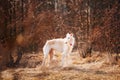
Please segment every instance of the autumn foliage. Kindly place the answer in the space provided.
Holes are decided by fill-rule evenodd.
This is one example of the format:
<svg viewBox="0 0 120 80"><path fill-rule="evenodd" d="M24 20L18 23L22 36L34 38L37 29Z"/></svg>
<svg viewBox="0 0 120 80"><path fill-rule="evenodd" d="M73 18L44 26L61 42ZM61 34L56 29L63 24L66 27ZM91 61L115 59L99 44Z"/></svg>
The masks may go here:
<svg viewBox="0 0 120 80"><path fill-rule="evenodd" d="M119 0L100 0L102 1L94 0L0 0L0 50L5 50L6 52L5 54L12 54L12 52L16 49L20 47L22 51L22 53L31 52L35 52L40 51L46 41L46 40L59 37L64 37L67 32L73 32L76 39L76 43L75 47L76 49L80 49L80 45L81 41L83 42L87 42L89 41L92 46L93 51L99 51L103 52L106 51L112 53L119 53L120 51L120 4ZM0 54L4 54L4 51L0 53Z"/></svg>

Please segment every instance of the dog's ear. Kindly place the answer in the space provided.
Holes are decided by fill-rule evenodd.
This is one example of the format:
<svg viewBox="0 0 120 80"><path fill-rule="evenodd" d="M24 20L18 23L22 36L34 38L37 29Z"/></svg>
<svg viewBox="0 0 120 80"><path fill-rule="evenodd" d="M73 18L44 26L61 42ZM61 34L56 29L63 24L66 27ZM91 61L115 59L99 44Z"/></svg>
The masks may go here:
<svg viewBox="0 0 120 80"><path fill-rule="evenodd" d="M71 33L66 33L69 34Z"/></svg>
<svg viewBox="0 0 120 80"><path fill-rule="evenodd" d="M67 36L71 34L67 33L66 36Z"/></svg>

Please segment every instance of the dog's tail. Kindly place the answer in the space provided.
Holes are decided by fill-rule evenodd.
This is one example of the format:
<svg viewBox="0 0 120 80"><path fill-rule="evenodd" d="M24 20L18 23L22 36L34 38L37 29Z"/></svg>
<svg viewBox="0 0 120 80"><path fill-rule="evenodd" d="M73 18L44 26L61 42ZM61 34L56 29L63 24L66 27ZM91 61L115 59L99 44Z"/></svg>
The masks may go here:
<svg viewBox="0 0 120 80"><path fill-rule="evenodd" d="M51 49L48 43L50 42L47 41L43 48L43 53L44 55L48 55Z"/></svg>

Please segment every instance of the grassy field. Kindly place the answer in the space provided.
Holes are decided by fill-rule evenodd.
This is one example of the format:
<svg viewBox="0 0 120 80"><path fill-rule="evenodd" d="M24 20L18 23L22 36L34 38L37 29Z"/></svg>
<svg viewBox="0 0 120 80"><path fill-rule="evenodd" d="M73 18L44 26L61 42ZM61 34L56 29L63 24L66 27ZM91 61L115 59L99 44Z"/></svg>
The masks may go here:
<svg viewBox="0 0 120 80"><path fill-rule="evenodd" d="M70 54L69 60L69 64L66 65L66 67L61 67L60 64L60 58L61 58L60 54L54 56L54 60L55 61L51 62L50 66L43 69L41 69L41 64L43 56L42 57L41 53L37 54L27 54L23 55L22 59L19 66L16 68L9 68L5 70L0 73L0 80L120 80L120 65L109 65L105 63L106 59L106 56L104 55L99 55L95 54L91 57L88 57L84 59L79 57L78 53L76 52L72 52L74 53Z"/></svg>

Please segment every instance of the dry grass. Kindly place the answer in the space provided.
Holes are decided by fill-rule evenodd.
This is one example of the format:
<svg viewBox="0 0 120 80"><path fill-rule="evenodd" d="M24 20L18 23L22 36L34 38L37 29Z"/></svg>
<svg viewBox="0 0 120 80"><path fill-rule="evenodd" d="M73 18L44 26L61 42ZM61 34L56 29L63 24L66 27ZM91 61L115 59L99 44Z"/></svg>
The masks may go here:
<svg viewBox="0 0 120 80"><path fill-rule="evenodd" d="M96 54L91 57L90 57L83 59L79 57L77 52L73 52L75 53L70 54L69 60L70 59L72 60L68 62L71 64L66 66L68 67L60 67L59 64L61 58L60 54L54 56L54 61L58 62L56 63L51 63L51 66L48 68L47 66L44 71L40 69L42 68L40 66L43 57L42 57L41 53L39 54L29 54L23 55L22 61L21 62L19 68L15 68L9 69L2 71L0 75L1 75L0 80L119 80L120 78L120 66L118 65L109 65L105 64L105 59L104 55L99 56L101 55Z"/></svg>

